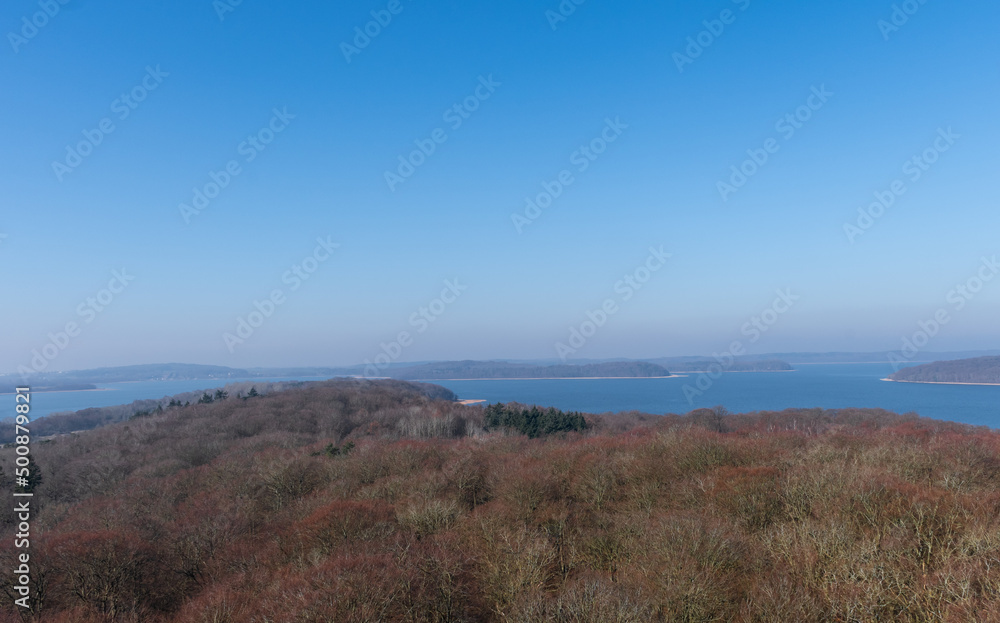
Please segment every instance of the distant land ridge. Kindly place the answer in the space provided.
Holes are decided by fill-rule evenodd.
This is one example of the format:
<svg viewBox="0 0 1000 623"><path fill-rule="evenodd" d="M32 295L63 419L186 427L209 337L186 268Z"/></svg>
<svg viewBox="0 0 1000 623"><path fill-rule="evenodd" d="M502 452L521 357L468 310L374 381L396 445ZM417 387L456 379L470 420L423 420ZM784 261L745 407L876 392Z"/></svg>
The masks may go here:
<svg viewBox="0 0 1000 623"><path fill-rule="evenodd" d="M489 379L589 378L598 377L627 378L650 378L671 376L670 372L662 366L646 362L627 361L577 365L570 364L542 366L494 361L467 361L433 363L403 368L389 369L385 371L387 377L403 380Z"/></svg>
<svg viewBox="0 0 1000 623"><path fill-rule="evenodd" d="M902 369L889 376L889 380L905 382L991 384L1000 384L1000 357L991 356L951 361L941 361Z"/></svg>
<svg viewBox="0 0 1000 623"><path fill-rule="evenodd" d="M777 359L759 360L754 359L750 360L739 358L732 363L722 366L724 372L753 372L790 371L795 369L788 363ZM719 366L719 362L714 359L706 359L680 358L676 359L666 358L649 360L649 361L669 368L678 372L704 372Z"/></svg>

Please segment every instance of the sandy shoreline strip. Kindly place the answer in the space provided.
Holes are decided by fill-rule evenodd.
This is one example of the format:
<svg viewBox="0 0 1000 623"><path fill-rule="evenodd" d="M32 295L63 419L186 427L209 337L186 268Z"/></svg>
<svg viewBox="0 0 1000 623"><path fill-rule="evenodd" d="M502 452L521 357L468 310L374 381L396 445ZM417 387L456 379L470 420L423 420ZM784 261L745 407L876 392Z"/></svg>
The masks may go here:
<svg viewBox="0 0 1000 623"><path fill-rule="evenodd" d="M958 382L943 382L921 381L913 381L899 380L888 378L883 378L882 381L902 383L925 384L961 385L986 386L1000 386L1000 383L980 383Z"/></svg>

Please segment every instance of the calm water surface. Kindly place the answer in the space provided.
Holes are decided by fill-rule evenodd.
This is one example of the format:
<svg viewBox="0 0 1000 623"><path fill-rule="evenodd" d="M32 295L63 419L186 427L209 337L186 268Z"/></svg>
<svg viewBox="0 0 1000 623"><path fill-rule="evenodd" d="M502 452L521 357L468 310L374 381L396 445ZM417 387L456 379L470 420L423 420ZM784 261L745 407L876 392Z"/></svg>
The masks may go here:
<svg viewBox="0 0 1000 623"><path fill-rule="evenodd" d="M893 383L880 380L893 372L890 364L840 364L798 365L795 372L730 373L715 381L709 389L689 403L682 388L697 381L697 375L666 379L615 379L438 381L464 399L483 399L493 402L514 401L588 412L602 412L636 410L655 414L687 412L694 408L722 405L734 412L804 408L878 407L901 413L912 412L928 417L1000 428L1000 386L967 386ZM323 380L313 377L298 379L257 379L158 381L102 384L103 391L79 391L33 394L32 415L36 418L55 412L130 403L135 400L157 398L195 390L212 389L237 381ZM0 418L13 418L13 396L0 396Z"/></svg>
<svg viewBox="0 0 1000 623"><path fill-rule="evenodd" d="M732 412L820 407L825 408L865 407L880 408L900 413L915 412L926 417L1000 428L1000 386L977 386L894 383L881 380L894 371L889 363L837 364L799 365L792 372L726 373L701 395L689 403L683 391L684 384L695 384L696 374L682 378L652 379L454 381L438 381L464 399L485 399L493 402L515 401L589 412L636 410L655 414L685 413L695 408L723 405Z"/></svg>

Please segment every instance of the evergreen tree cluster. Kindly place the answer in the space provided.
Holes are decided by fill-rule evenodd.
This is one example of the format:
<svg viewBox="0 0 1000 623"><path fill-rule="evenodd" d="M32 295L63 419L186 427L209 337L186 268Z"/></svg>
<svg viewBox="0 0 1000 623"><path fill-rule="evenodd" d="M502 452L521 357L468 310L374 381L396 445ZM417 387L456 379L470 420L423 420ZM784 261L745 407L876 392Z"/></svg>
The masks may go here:
<svg viewBox="0 0 1000 623"><path fill-rule="evenodd" d="M328 457L346 456L357 446L353 441L349 441L341 447L332 445L334 444L329 443L322 452L319 451L311 453L311 456L317 456L324 455Z"/></svg>
<svg viewBox="0 0 1000 623"><path fill-rule="evenodd" d="M505 428L516 431L526 435L530 438L535 438L553 433L585 430L588 425L583 415L577 412L565 412L551 407L543 409L534 406L528 408L515 404L506 404L498 403L486 407L484 417L484 426L486 430Z"/></svg>

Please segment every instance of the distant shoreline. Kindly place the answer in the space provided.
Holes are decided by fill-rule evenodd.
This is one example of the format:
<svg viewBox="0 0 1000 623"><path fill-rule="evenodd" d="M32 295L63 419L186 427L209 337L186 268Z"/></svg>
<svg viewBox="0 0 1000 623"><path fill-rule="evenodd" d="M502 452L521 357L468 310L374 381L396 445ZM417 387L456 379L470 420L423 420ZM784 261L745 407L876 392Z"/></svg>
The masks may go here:
<svg viewBox="0 0 1000 623"><path fill-rule="evenodd" d="M82 389L38 390L32 390L31 393L34 394L63 393L72 392L83 392L106 391L115 391L111 388L94 388L90 389ZM0 395L15 395L15 392L0 392Z"/></svg>
<svg viewBox="0 0 1000 623"><path fill-rule="evenodd" d="M787 370L723 370L723 373L729 374L734 373L759 373L782 372L795 372L798 370L792 369ZM695 374L708 373L708 370L677 370L678 373L681 373L686 376L688 375ZM670 378L668 377L660 377L663 378Z"/></svg>
<svg viewBox="0 0 1000 623"><path fill-rule="evenodd" d="M678 370L676 374L672 374L668 376L643 377L621 376L583 377L506 377L472 378L423 379L397 379L417 382L432 383L438 381L502 381L525 380L603 380L626 379L658 379L683 378L708 372L704 370ZM797 372L793 369L791 370L722 370L725 374L740 373L750 373ZM393 377L377 377L389 379Z"/></svg>
<svg viewBox="0 0 1000 623"><path fill-rule="evenodd" d="M676 375L652 377L503 377L481 378L461 378L439 379L413 379L410 381L431 383L439 381L501 381L524 380L593 380L616 379L654 379L681 378L688 375ZM391 377L381 377L385 379ZM406 379L396 379L400 381Z"/></svg>
<svg viewBox="0 0 1000 623"><path fill-rule="evenodd" d="M1000 383L981 383L959 382L944 382L922 381L917 381L899 380L888 378L883 378L882 381L902 383L927 384L959 385L988 386L1000 386Z"/></svg>
<svg viewBox="0 0 1000 623"><path fill-rule="evenodd" d="M860 365L864 364L879 365L883 365L887 363L892 363L887 360L883 361L869 361L847 362L835 361L837 362L795 362L791 361L787 362L791 365ZM920 364L925 363L932 363L932 361L913 360L907 362Z"/></svg>

